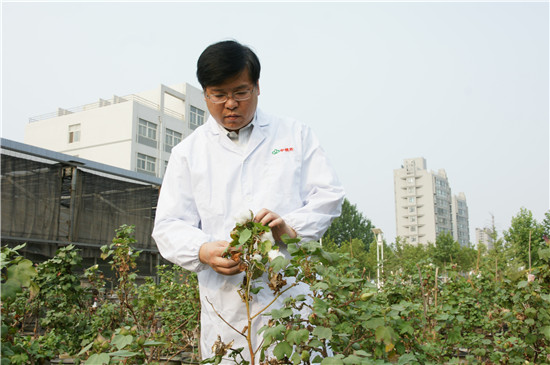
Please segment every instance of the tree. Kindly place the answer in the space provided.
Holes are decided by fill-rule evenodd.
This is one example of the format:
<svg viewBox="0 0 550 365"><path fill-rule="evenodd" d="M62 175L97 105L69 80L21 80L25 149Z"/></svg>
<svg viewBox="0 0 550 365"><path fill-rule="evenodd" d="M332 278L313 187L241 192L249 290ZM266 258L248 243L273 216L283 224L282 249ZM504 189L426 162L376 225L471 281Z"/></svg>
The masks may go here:
<svg viewBox="0 0 550 365"><path fill-rule="evenodd" d="M550 237L550 211L549 211L545 213L545 217L543 220L542 224L544 231L544 236L548 237L546 238Z"/></svg>
<svg viewBox="0 0 550 365"><path fill-rule="evenodd" d="M355 204L353 206L345 197L342 207L342 213L340 217L335 218L323 237L323 241L331 241L339 247L341 246L343 242L351 242L353 238L362 241L365 251L369 251L369 244L375 239L371 229L373 228L371 221L364 217L362 213L358 211Z"/></svg>
<svg viewBox="0 0 550 365"><path fill-rule="evenodd" d="M352 239L351 242L347 241L341 242L339 247L333 240L323 241L323 248L330 252L334 252L342 254L349 254L354 260L355 258L354 265L355 267L361 270L367 270L368 260L368 253L365 249L365 244L361 240L357 239Z"/></svg>
<svg viewBox="0 0 550 365"><path fill-rule="evenodd" d="M388 258L384 263L386 272L402 270L406 273L415 275L417 272L416 264L424 260L429 260L429 254L428 256L427 246L421 244L419 245L412 245L406 241L402 243L402 238L397 237L395 243L391 249L391 255L387 254Z"/></svg>
<svg viewBox="0 0 550 365"><path fill-rule="evenodd" d="M493 222L490 235L492 244L492 248L488 250L487 255L483 259L483 263L487 269L494 273L496 279L500 278L506 270L506 251L505 244L502 238L498 236L497 230L493 219Z"/></svg>
<svg viewBox="0 0 550 365"><path fill-rule="evenodd" d="M457 262L460 269L466 271L476 268L478 255L481 256L481 250L480 252L471 246L471 243L463 246L459 246L458 254L455 261Z"/></svg>
<svg viewBox="0 0 550 365"><path fill-rule="evenodd" d="M457 259L459 255L460 247L459 243L455 241L451 233L449 232L442 232L437 236L435 246L433 252L434 263L442 267L452 262L457 263Z"/></svg>
<svg viewBox="0 0 550 365"><path fill-rule="evenodd" d="M533 265L538 259L538 249L543 247L542 242L545 231L545 227L537 222L534 218L532 212L525 208L521 208L519 213L512 219L510 227L508 231L504 231L504 238L507 245L509 262L515 263L516 267L521 267L528 268L530 264Z"/></svg>

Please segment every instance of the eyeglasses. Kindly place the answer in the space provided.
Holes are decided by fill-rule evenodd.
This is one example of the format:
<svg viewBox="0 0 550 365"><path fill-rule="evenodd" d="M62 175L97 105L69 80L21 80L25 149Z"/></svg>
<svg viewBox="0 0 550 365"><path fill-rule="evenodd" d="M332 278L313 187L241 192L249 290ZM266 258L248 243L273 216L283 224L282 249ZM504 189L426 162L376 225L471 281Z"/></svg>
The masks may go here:
<svg viewBox="0 0 550 365"><path fill-rule="evenodd" d="M226 103L230 96L234 101L244 101L250 99L255 88L256 87L252 87L252 89L241 90L230 93L232 94L222 93L210 94L206 94L206 98L210 99L211 103L217 104Z"/></svg>

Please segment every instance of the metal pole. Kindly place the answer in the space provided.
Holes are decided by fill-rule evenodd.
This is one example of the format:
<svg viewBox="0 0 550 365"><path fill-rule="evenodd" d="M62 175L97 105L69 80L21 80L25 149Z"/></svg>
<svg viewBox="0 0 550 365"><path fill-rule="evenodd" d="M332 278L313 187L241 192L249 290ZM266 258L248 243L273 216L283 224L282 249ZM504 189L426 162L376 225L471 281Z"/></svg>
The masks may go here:
<svg viewBox="0 0 550 365"><path fill-rule="evenodd" d="M378 243L377 244L377 288L380 289L380 251Z"/></svg>
<svg viewBox="0 0 550 365"><path fill-rule="evenodd" d="M378 228L373 228L372 231L375 235L376 240L377 244L376 246L377 248L377 286L379 290L381 286L380 281L380 270L382 267L382 274L383 272L383 255L382 234L382 230Z"/></svg>
<svg viewBox="0 0 550 365"><path fill-rule="evenodd" d="M382 275L384 272L383 268L384 256L384 249L382 237L382 233L380 233L379 238L380 236L379 243L379 244L381 248L381 269Z"/></svg>
<svg viewBox="0 0 550 365"><path fill-rule="evenodd" d="M78 171L77 167L70 167L71 175L70 201L69 214L70 212L70 225L68 234L69 236L69 242L77 241L76 233L77 233L76 221L77 189L78 185L77 183L78 175Z"/></svg>

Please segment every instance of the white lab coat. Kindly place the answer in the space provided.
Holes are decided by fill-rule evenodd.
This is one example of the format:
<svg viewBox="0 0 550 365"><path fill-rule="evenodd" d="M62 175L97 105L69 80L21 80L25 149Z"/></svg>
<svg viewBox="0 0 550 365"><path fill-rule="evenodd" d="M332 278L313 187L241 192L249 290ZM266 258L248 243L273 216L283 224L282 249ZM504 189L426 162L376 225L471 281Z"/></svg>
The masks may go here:
<svg viewBox="0 0 550 365"><path fill-rule="evenodd" d="M226 276L217 273L199 261L198 254L200 246L207 241L230 240L229 232L235 227L236 218L244 211L251 210L255 215L262 207L278 213L297 233L305 241L318 240L330 225L332 219L339 216L344 192L323 150L310 128L294 120L279 118L267 115L257 109L253 130L247 145L242 149L221 132L216 122L212 117L174 148L164 177L158 202L153 236L163 257L168 260L187 269L198 273L201 304L201 350L203 358L211 357L211 348L219 334L225 344L235 339L234 348L245 347L243 354L248 359L248 347L244 338L219 319L206 298L212 303L217 312L237 329L242 331L247 323L245 306L236 290L242 282L242 274ZM254 296L252 307L253 314L272 300L272 293L266 284L259 294ZM256 331L268 321L266 317L258 316L253 326ZM285 297L303 292L304 288L297 287L293 292L287 292ZM255 349L259 344L261 336L253 341ZM289 258L287 250L281 246L281 251ZM277 305L281 304L284 298L279 298Z"/></svg>

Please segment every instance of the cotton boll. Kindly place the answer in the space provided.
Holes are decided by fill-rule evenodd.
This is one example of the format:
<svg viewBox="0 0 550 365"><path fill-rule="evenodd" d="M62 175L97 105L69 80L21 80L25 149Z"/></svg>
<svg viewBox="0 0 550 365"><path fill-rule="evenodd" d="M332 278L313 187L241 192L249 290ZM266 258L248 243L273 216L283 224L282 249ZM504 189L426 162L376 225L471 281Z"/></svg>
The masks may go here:
<svg viewBox="0 0 550 365"><path fill-rule="evenodd" d="M279 257L283 257L285 256L281 253L280 253L278 249L276 250L270 250L268 253L269 260L272 261L276 258Z"/></svg>
<svg viewBox="0 0 550 365"><path fill-rule="evenodd" d="M264 232L263 236L262 237L263 241L270 241L273 245L275 242L273 235L271 231L267 231L269 232Z"/></svg>
<svg viewBox="0 0 550 365"><path fill-rule="evenodd" d="M248 210L240 212L235 218L234 218L237 224L245 224L245 223L253 218L253 214L251 210Z"/></svg>
<svg viewBox="0 0 550 365"><path fill-rule="evenodd" d="M258 262L261 262L262 258L262 255L258 254L254 254L252 257L252 260L254 260Z"/></svg>

